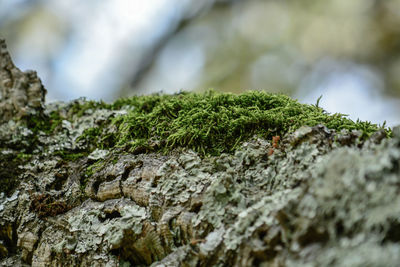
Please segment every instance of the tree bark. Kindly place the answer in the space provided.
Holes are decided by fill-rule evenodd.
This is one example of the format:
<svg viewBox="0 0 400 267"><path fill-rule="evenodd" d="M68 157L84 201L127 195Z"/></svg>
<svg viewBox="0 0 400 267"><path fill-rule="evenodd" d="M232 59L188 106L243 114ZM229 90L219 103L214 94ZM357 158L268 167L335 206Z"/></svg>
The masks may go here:
<svg viewBox="0 0 400 267"><path fill-rule="evenodd" d="M269 141L255 136L243 143L236 151L215 156L205 156L184 147L171 150L167 153L143 151L126 151L117 147L107 149L99 147L88 152L88 145L80 137L90 128L102 126L106 132L118 131L108 120L124 113L126 107L116 110L93 106L77 117L75 107L93 104L82 99L69 103L44 104L45 90L34 72L21 72L13 64L1 40L0 81L2 96L0 103L0 266L275 266L397 266L400 261L400 163L400 126L392 129L392 138L387 138L384 130L378 131L365 141L360 138L360 132L347 130L338 132L321 125L311 127L305 126Z"/></svg>

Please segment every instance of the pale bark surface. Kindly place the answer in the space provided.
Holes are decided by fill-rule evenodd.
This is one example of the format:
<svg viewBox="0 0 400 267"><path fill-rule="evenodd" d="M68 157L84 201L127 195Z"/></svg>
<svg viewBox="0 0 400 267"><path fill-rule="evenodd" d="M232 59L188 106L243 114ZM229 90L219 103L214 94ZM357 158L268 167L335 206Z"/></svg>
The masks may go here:
<svg viewBox="0 0 400 267"><path fill-rule="evenodd" d="M63 121L55 133L50 134L32 129L24 118L28 115L47 114L55 110L67 112L68 103L44 104L44 89L39 80L32 72L22 73L13 65L1 42L0 75L1 81L0 172L0 266L264 266L398 266L400 259L400 127L393 128L393 138L386 138L382 132L377 132L367 141L360 141L358 132L343 131L339 133L322 126L304 127L283 137L280 144L257 138L245 142L235 153L203 158L192 150L178 149L166 155L159 153L128 153L117 149L109 150L96 149L88 155L70 159L57 152L78 150L85 146L78 138L84 131L122 112L101 109L89 111L72 121Z"/></svg>

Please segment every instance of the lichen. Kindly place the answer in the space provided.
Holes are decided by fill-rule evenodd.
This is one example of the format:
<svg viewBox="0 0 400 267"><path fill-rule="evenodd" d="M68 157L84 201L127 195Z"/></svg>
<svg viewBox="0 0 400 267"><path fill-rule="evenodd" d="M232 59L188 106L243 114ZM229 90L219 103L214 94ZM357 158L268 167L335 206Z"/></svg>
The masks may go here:
<svg viewBox="0 0 400 267"><path fill-rule="evenodd" d="M214 92L141 96L118 100L111 104L81 99L68 103L57 102L42 106L40 101L43 91L35 96L24 109L25 97L13 106L8 73L0 70L0 81L6 81L4 111L10 119L0 122L0 191L0 226L0 259L1 266L118 266L320 266L397 266L400 259L400 200L399 195L400 127L389 129L366 122L352 121L341 114L329 114L316 105L304 105L283 95L253 92L237 95ZM15 70L24 83L19 91L42 89L36 81ZM8 57L6 68L12 67Z"/></svg>

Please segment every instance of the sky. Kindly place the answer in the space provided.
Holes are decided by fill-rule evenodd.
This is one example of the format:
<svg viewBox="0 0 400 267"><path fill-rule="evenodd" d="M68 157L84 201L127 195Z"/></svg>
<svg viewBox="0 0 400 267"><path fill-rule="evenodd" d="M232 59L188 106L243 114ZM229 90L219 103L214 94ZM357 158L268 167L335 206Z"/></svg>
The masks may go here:
<svg viewBox="0 0 400 267"><path fill-rule="evenodd" d="M56 1L45 0L36 1L37 5L30 5L35 1L13 0L0 0L0 23L5 23L6 19L12 23L22 16L27 22L17 28L17 33L14 42L9 43L9 49L17 66L23 70L32 69L37 71L48 91L47 101L61 100L66 101L84 96L89 99L110 101L116 98L115 91L124 86L129 77L134 73L159 41L176 28L179 23L188 13L207 8L212 1L197 2L190 0L151 0L147 1L131 0L97 1L60 0ZM348 114L353 121L358 118L380 124L386 121L389 126L400 124L400 100L382 95L383 81L375 75L373 70L354 63L325 58L313 67L313 71L304 78L298 90L293 96L303 103L315 104L318 97L322 95L321 106L329 112ZM151 75L144 80L145 87L140 94L153 93L158 88L167 94L186 89L195 89L205 67L207 47L196 41L177 37L163 47L155 62ZM253 78L267 77L268 66L275 55L272 54L258 60L258 66ZM283 22L288 23L290 17L285 17ZM270 77L278 75L273 72L269 72ZM272 69L276 68L273 63Z"/></svg>

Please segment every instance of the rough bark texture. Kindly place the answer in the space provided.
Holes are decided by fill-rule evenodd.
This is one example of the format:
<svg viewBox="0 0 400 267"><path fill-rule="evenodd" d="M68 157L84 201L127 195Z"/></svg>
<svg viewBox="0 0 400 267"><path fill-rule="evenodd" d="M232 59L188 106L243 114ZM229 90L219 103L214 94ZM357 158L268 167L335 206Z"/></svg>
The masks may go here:
<svg viewBox="0 0 400 267"><path fill-rule="evenodd" d="M1 86L0 95L1 100L0 103L0 122L6 122L13 118L18 119L29 114L39 114L42 112L46 91L43 86L35 71L29 71L23 72L16 68L12 61L10 56L6 49L6 45L4 40L0 38L0 88Z"/></svg>
<svg viewBox="0 0 400 267"><path fill-rule="evenodd" d="M50 121L59 118L49 114L68 114L75 103L55 103L44 107L44 89L39 80L32 72L21 73L12 63L1 40L0 76L1 80L0 124L0 266L293 266L398 266L400 256L400 127L394 127L391 139L387 138L384 130L378 131L364 142L359 131L342 131L338 132L321 125L311 127L305 126L280 138L269 140L256 137L246 141L233 153L205 157L189 149L179 148L166 153L97 148L86 155L83 151L87 145L81 137L85 130L124 114L124 110L88 109L80 116L72 116L57 123ZM39 115L51 122L54 127L36 128L41 123L31 123ZM108 132L116 131L112 125L106 126Z"/></svg>

